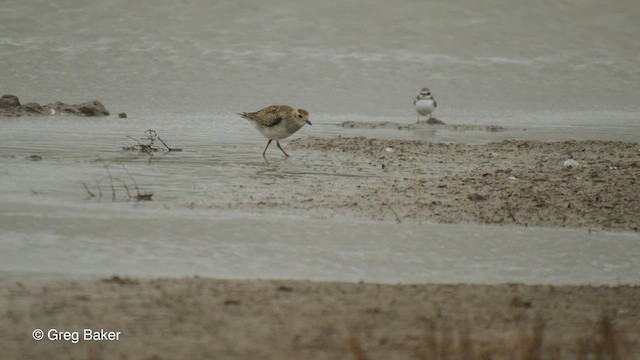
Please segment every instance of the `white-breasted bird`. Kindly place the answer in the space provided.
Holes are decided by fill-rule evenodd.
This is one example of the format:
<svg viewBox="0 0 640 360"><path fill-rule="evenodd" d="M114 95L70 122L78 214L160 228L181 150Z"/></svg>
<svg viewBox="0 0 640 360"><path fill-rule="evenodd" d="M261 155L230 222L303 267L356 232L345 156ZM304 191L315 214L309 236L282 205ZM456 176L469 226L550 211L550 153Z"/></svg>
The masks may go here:
<svg viewBox="0 0 640 360"><path fill-rule="evenodd" d="M428 116L431 120L431 115L437 106L436 101L432 95L430 89L425 87L426 88L422 88L420 92L414 101L414 106L415 110L418 114L418 121L420 121L420 116Z"/></svg>
<svg viewBox="0 0 640 360"><path fill-rule="evenodd" d="M265 157L266 151L272 141L275 140L279 149L288 157L289 155L284 151L279 143L279 139L287 138L301 128L306 124L312 125L308 118L309 114L305 109L295 109L286 105L271 105L255 112L246 112L237 114L248 120L254 125L256 129L269 139L266 147L263 152L263 157Z"/></svg>

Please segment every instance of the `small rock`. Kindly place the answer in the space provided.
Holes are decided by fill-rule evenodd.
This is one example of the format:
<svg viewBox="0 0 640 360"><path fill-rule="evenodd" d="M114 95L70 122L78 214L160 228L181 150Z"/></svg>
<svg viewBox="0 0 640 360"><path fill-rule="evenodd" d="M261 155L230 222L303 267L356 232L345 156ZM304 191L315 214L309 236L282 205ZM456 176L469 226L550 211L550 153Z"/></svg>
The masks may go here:
<svg viewBox="0 0 640 360"><path fill-rule="evenodd" d="M20 106L20 103L18 97L14 95L6 94L0 98L0 108L9 108L16 107Z"/></svg>
<svg viewBox="0 0 640 360"><path fill-rule="evenodd" d="M519 297L519 296L515 295L511 297L510 306L510 307L529 308L533 307L532 306L532 302L523 300Z"/></svg>
<svg viewBox="0 0 640 360"><path fill-rule="evenodd" d="M96 100L90 102L79 104L74 106L79 112L86 116L106 116L110 115L102 103Z"/></svg>
<svg viewBox="0 0 640 360"><path fill-rule="evenodd" d="M280 285L277 289L278 291L287 292L292 292L293 290L293 288L289 286L284 285Z"/></svg>
<svg viewBox="0 0 640 360"><path fill-rule="evenodd" d="M425 121L424 122L424 123L432 125L442 125L446 124L442 121L434 117L433 117Z"/></svg>
<svg viewBox="0 0 640 360"><path fill-rule="evenodd" d="M484 196L478 193L472 193L468 195L468 198L472 201L485 201L486 199Z"/></svg>
<svg viewBox="0 0 640 360"><path fill-rule="evenodd" d="M579 166L579 164L576 160L572 159L568 159L563 162L563 167L575 167Z"/></svg>
<svg viewBox="0 0 640 360"><path fill-rule="evenodd" d="M512 175L508 177L507 180L511 180L513 181L518 180L515 176Z"/></svg>
<svg viewBox="0 0 640 360"><path fill-rule="evenodd" d="M31 103L24 104L23 107L26 111L32 113L39 114L43 113L44 109L43 108L40 104L33 102L29 102Z"/></svg>
<svg viewBox="0 0 640 360"><path fill-rule="evenodd" d="M29 156L28 155L27 159L33 161L41 161L43 159L42 156L34 154Z"/></svg>
<svg viewBox="0 0 640 360"><path fill-rule="evenodd" d="M393 152L396 150L392 147L387 147L386 146L385 151L389 152Z"/></svg>
<svg viewBox="0 0 640 360"><path fill-rule="evenodd" d="M505 128L500 126L494 125L490 125L485 129L490 132L497 132L506 130Z"/></svg>
<svg viewBox="0 0 640 360"><path fill-rule="evenodd" d="M119 113L118 116L120 118L127 118L127 114L123 112L121 113Z"/></svg>

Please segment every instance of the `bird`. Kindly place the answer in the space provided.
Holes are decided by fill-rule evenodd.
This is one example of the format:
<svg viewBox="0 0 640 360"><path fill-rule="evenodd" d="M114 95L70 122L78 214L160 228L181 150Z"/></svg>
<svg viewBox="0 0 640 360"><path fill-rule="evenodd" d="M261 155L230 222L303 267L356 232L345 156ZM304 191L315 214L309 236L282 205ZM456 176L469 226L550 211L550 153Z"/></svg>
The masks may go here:
<svg viewBox="0 0 640 360"><path fill-rule="evenodd" d="M431 115L437 106L436 100L433 97L429 88L425 87L426 88L422 88L420 92L414 101L414 107L418 115L418 121L420 121L420 116L429 116L429 119L431 119Z"/></svg>
<svg viewBox="0 0 640 360"><path fill-rule="evenodd" d="M309 112L303 109L296 109L287 105L271 105L254 112L248 112L238 113L241 117L250 121L260 133L269 139L267 145L262 154L266 159L266 150L274 139L278 147L288 158L289 156L282 148L279 143L279 139L287 138L296 132L306 124L313 125L309 120Z"/></svg>

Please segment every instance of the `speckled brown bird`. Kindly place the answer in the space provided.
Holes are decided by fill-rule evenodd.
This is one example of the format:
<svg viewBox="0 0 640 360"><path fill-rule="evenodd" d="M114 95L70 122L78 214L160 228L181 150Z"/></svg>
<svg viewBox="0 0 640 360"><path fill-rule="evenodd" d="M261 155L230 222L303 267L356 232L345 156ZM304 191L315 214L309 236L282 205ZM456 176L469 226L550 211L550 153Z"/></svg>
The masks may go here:
<svg viewBox="0 0 640 360"><path fill-rule="evenodd" d="M275 140L279 149L288 157L289 155L284 151L279 143L279 139L286 138L293 134L306 124L312 125L308 118L310 113L303 109L295 109L286 105L272 105L255 112L246 112L237 114L250 121L256 128L260 132L269 139L266 147L263 152L263 157L265 157L266 151L272 141Z"/></svg>

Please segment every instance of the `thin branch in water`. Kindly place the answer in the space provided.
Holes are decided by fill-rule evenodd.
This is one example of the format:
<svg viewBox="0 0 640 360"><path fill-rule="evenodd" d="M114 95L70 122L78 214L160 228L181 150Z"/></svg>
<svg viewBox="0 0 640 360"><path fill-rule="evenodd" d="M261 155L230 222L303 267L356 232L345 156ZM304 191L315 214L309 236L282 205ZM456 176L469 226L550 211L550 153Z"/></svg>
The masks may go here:
<svg viewBox="0 0 640 360"><path fill-rule="evenodd" d="M117 197L116 182L120 184L125 191L127 196L126 202L134 198L138 201L151 201L154 193L141 192L137 183L131 174L123 164L122 167L134 184L136 191L136 195L132 195L130 188L126 181L119 177L115 177L112 175L109 167L105 164L105 171L109 175L97 180L94 180L96 184L98 193L98 202L102 197L102 183L108 178L112 193L112 200L113 202L117 201ZM90 189L86 183L81 182L81 183L89 195L87 199L96 197L96 194Z"/></svg>
<svg viewBox="0 0 640 360"><path fill-rule="evenodd" d="M124 146L121 148L126 151L137 151L150 154L161 150L169 152L175 152L182 151L182 149L176 148L170 148L159 136L155 130L149 129L144 132L146 136L139 139L134 138L130 136L127 136L127 138L134 140L138 145ZM166 150L159 147L155 146L156 139L160 141L164 146ZM146 140L146 143L141 142L140 140Z"/></svg>
<svg viewBox="0 0 640 360"><path fill-rule="evenodd" d="M99 181L95 180L97 181L95 181L97 186L99 195L98 199L101 199L103 194L102 193L102 192Z"/></svg>
<svg viewBox="0 0 640 360"><path fill-rule="evenodd" d="M506 200L506 204L508 215L510 216L513 221L517 223L517 221L515 217L512 209L510 204L508 200Z"/></svg>
<svg viewBox="0 0 640 360"><path fill-rule="evenodd" d="M130 136L126 136L129 138L137 142L140 147L144 146L140 143L140 141Z"/></svg>
<svg viewBox="0 0 640 360"><path fill-rule="evenodd" d="M82 182L81 184L82 184L89 195L88 199L89 198L95 197L95 194L92 192L90 190L86 184L87 183Z"/></svg>
<svg viewBox="0 0 640 360"><path fill-rule="evenodd" d="M124 165L125 164L121 164L123 169L127 174L130 178L134 184L136 191L137 195L135 197L137 201L151 201L152 199L153 193L140 193L139 188L137 183L133 177L128 171Z"/></svg>
<svg viewBox="0 0 640 360"><path fill-rule="evenodd" d="M121 180L123 179L116 178L117 181L121 182L121 183L125 190L127 194L128 200L130 200L132 196L131 195L128 187L125 181Z"/></svg>
<svg viewBox="0 0 640 360"><path fill-rule="evenodd" d="M150 137L153 136L154 141L156 138L165 146L168 151L168 152L177 151L182 151L182 149L176 148L170 148L160 137L155 130L150 129L146 131L150 133Z"/></svg>
<svg viewBox="0 0 640 360"><path fill-rule="evenodd" d="M123 169L127 174L134 184L136 191L138 196L140 196L140 192L137 183L132 176L128 171L124 165L123 163L122 165L121 165Z"/></svg>
<svg viewBox="0 0 640 360"><path fill-rule="evenodd" d="M154 149L155 152L158 149L152 148L156 138L158 137L156 132L154 130L150 129L144 132L149 134L147 138L149 141L148 147Z"/></svg>
<svg viewBox="0 0 640 360"><path fill-rule="evenodd" d="M396 212L397 211L394 211L392 207L389 205L388 207L389 209L394 215L396 219L396 221L399 225L401 223L401 219L400 218Z"/></svg>
<svg viewBox="0 0 640 360"><path fill-rule="evenodd" d="M158 140L167 148L170 153L172 150L159 136L157 136Z"/></svg>
<svg viewBox="0 0 640 360"><path fill-rule="evenodd" d="M116 197L115 188L113 183L113 179L109 170L108 165L105 165L105 168L108 174L108 176L110 183L112 191L112 201L115 201Z"/></svg>
<svg viewBox="0 0 640 360"><path fill-rule="evenodd" d="M137 150L141 152L148 153L150 153L158 150L157 149L153 147L153 141L151 138L149 144L142 144L139 140L134 138L130 136L126 136L129 138L137 142L137 149L135 144L131 146L125 147L123 147L123 150Z"/></svg>

